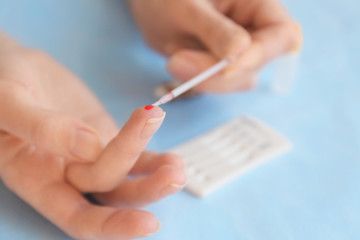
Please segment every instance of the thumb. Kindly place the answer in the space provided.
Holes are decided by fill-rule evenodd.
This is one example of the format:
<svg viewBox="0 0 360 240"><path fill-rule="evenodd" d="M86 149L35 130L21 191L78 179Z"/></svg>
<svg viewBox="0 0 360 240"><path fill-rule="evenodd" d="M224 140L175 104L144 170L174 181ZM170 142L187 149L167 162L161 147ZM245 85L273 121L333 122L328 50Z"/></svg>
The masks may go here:
<svg viewBox="0 0 360 240"><path fill-rule="evenodd" d="M241 54L251 44L251 38L248 31L217 10L212 4L202 1L189 1L189 8L183 10L182 14L186 14L183 16L190 16L185 18L181 17L183 27L193 35L199 38L199 39L216 57L221 58L232 55Z"/></svg>
<svg viewBox="0 0 360 240"><path fill-rule="evenodd" d="M175 78L182 81L186 81L199 74L215 64L219 60L213 55L208 53L207 51L191 49L182 49L173 54L169 59L167 64L167 68L168 72L172 74ZM210 79L198 85L203 85L207 83ZM194 89L198 89L197 85Z"/></svg>
<svg viewBox="0 0 360 240"><path fill-rule="evenodd" d="M152 137L160 127L164 119L165 115L161 108L157 107L148 106L144 108L142 107L135 110L131 117L118 134L109 144L105 149L100 157L95 163L91 164L72 163L68 166L66 174L68 181L79 190L83 192L105 192L110 191L118 186L125 178L141 154Z"/></svg>
<svg viewBox="0 0 360 240"><path fill-rule="evenodd" d="M57 155L80 161L95 161L102 149L102 145L98 136L93 128L86 123L76 118L59 113L37 106L36 102L26 89L19 84L15 84L11 82L2 81L0 85L0 96L2 100L0 102L0 129L5 131L41 149Z"/></svg>

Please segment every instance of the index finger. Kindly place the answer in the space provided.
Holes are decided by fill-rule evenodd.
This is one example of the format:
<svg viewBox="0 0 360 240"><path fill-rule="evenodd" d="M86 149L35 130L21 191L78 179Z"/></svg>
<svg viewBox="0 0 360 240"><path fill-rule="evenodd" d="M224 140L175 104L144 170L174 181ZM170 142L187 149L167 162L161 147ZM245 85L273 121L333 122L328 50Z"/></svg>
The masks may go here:
<svg viewBox="0 0 360 240"><path fill-rule="evenodd" d="M149 111L141 107L134 111L129 120L121 130L116 138L113 139L105 149L99 159L94 163L89 164L73 163L68 166L66 173L67 178L70 183L82 192L106 192L111 190L118 186L120 182L124 179L139 157L140 155L145 149L152 136L160 127L165 116L165 111L164 113L160 107L148 107Z"/></svg>

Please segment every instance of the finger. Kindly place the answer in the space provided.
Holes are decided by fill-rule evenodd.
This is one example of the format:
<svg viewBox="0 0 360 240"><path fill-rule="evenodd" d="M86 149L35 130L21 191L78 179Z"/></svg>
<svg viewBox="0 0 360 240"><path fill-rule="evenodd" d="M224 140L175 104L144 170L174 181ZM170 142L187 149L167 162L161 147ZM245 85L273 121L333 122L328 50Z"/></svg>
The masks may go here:
<svg viewBox="0 0 360 240"><path fill-rule="evenodd" d="M164 165L170 165L176 168L180 169L184 168L184 164L183 160L180 156L173 154L170 153L160 154L152 152L143 152L140 157L133 167L130 172L130 174L136 176L143 175L147 175L154 172L159 168Z"/></svg>
<svg viewBox="0 0 360 240"><path fill-rule="evenodd" d="M302 35L300 25L293 21L280 1L274 0L266 0L262 1L255 1L245 6L240 2L236 4L230 16L234 21L241 25L251 25L252 29L252 34L251 34L253 41L257 41L264 45L263 49L265 56L264 61L270 59L287 52L296 52L300 50L302 43ZM243 13L247 11L247 15Z"/></svg>
<svg viewBox="0 0 360 240"><path fill-rule="evenodd" d="M118 210L114 208L98 206L92 205L87 201L76 191L68 185L62 182L48 184L35 192L28 192L26 185L18 184L13 190L33 207L41 214L71 236L77 239L85 239L89 240L94 239L130 239L148 236L156 232L159 227L159 223L154 215L148 212L137 210Z"/></svg>
<svg viewBox="0 0 360 240"><path fill-rule="evenodd" d="M252 24L255 29L262 28L270 25L275 24L282 22L287 22L291 21L291 17L287 12L281 1L273 0L265 0L261 1L258 1L254 4L251 11L252 17L250 15L249 19L252 19ZM234 19L237 23L237 18L240 17L240 19L242 14L242 10L239 6L233 13Z"/></svg>
<svg viewBox="0 0 360 240"><path fill-rule="evenodd" d="M300 25L292 21L272 25L258 30L253 33L252 34L255 43L259 45L258 53L261 57L256 65L260 66L263 65L273 59L277 57L286 53L295 53L300 51L302 43L302 35Z"/></svg>
<svg viewBox="0 0 360 240"><path fill-rule="evenodd" d="M206 51L190 49L182 49L173 54L170 58L167 64L167 69L169 73L179 80L186 81L190 79L204 71L215 64L218 61L216 57L210 53Z"/></svg>
<svg viewBox="0 0 360 240"><path fill-rule="evenodd" d="M183 168L178 168L171 164L166 164L157 169L154 173L146 177L137 178L133 180L129 180L120 185L117 189L108 193L104 193L96 194L95 196L98 201L107 205L118 207L142 207L166 197L179 191L185 186L186 180L185 174Z"/></svg>
<svg viewBox="0 0 360 240"><path fill-rule="evenodd" d="M180 36L175 39L166 43L162 43L162 47L160 51L164 53L166 56L170 56L174 54L176 52L183 49L191 49L202 50L206 50L206 49L202 43L196 38L192 36Z"/></svg>
<svg viewBox="0 0 360 240"><path fill-rule="evenodd" d="M293 22L274 25L270 26L256 31L252 33L253 38L253 42L251 46L230 66L226 70L224 76L232 75L238 70L246 72L256 72L269 62L277 57L290 52L293 54L299 51L301 47L302 41L301 34L301 30L299 25Z"/></svg>
<svg viewBox="0 0 360 240"><path fill-rule="evenodd" d="M172 57L170 59L167 66L168 71L174 76L178 79L182 81L186 81L199 74L212 66L217 62L216 58L212 55L205 51L194 50L186 49L178 52ZM249 72L247 68L243 68L248 65L241 66L236 62L231 65L226 69L198 85L193 89L201 92L216 93L222 93L236 91L240 89L239 85L243 84L247 78ZM183 67L184 64L188 67ZM227 70L231 68L231 71Z"/></svg>
<svg viewBox="0 0 360 240"><path fill-rule="evenodd" d="M188 1L188 4L184 4L184 7L175 12L178 14L177 19L181 19L181 26L195 36L199 38L204 45L218 58L222 58L231 55L241 54L251 43L251 38L247 31L242 27L234 22L216 9L212 4L202 1Z"/></svg>
<svg viewBox="0 0 360 240"><path fill-rule="evenodd" d="M225 72L221 75L207 81L203 83L196 87L196 90L201 92L220 93L226 93L240 91L248 91L254 89L256 86L258 81L257 70L252 71L248 71L242 68L228 72Z"/></svg>
<svg viewBox="0 0 360 240"><path fill-rule="evenodd" d="M165 114L160 107L155 107L150 110L147 110L142 107L136 110L122 129L118 135L106 148L98 160L92 164L86 164L76 163L70 164L67 169L66 174L68 181L81 191L84 192L106 192L111 190L118 186L121 181L123 181L127 174L133 166L143 151L153 135L158 130L162 123L165 116Z"/></svg>
<svg viewBox="0 0 360 240"><path fill-rule="evenodd" d="M14 159L26 144L25 142L20 139L3 131L0 131L0 150L1 154L0 161L0 180L4 172L6 171L5 166Z"/></svg>
<svg viewBox="0 0 360 240"><path fill-rule="evenodd" d="M58 113L38 106L35 98L26 87L19 83L2 80L0 83L0 96L2 100L0 102L0 129L8 132L39 148L60 156L81 161L94 161L99 155L102 149L102 145L96 131L88 124L76 118Z"/></svg>
<svg viewBox="0 0 360 240"><path fill-rule="evenodd" d="M251 71L251 72L240 70L229 73L229 74L225 73L223 77L225 83L223 89L221 89L225 92L244 91L248 91L254 89L257 85L258 80L258 76L257 72ZM207 86L203 86L207 89L215 89L216 85L214 81L209 83Z"/></svg>

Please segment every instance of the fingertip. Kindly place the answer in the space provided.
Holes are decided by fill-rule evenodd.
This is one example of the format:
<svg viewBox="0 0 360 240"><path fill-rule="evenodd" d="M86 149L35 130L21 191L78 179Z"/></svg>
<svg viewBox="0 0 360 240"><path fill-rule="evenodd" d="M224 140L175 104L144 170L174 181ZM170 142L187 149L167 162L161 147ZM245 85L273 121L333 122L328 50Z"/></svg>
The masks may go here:
<svg viewBox="0 0 360 240"><path fill-rule="evenodd" d="M170 165L176 168L183 169L185 165L182 157L178 155L171 153L165 153L160 156L161 162L161 166L164 165Z"/></svg>
<svg viewBox="0 0 360 240"><path fill-rule="evenodd" d="M132 135L134 134L134 130L136 129L140 130L140 136L142 140L149 140L156 132L160 127L166 115L166 111L165 113L160 107L151 105L146 105L148 106L143 106L136 109L127 124L128 128L126 128L131 130L127 133ZM125 126L123 129L125 133Z"/></svg>
<svg viewBox="0 0 360 240"><path fill-rule="evenodd" d="M144 107L145 110L149 110L153 109L154 106L152 105L148 105Z"/></svg>
<svg viewBox="0 0 360 240"><path fill-rule="evenodd" d="M157 229L156 227L155 231L151 232L148 233L143 236L144 237L148 237L153 235L160 231L161 227L162 227L162 223L159 221L157 221Z"/></svg>
<svg viewBox="0 0 360 240"><path fill-rule="evenodd" d="M142 210L121 210L112 216L108 221L104 223L103 230L106 236L108 236L112 239L118 239L119 237L129 239L144 237L152 235L159 231L161 224L153 214Z"/></svg>
<svg viewBox="0 0 360 240"><path fill-rule="evenodd" d="M175 193L179 191L185 186L186 182L186 177L185 173L183 169L176 168L173 166L168 165L160 168L157 173L158 177L161 181L162 182L166 184L160 191L159 194L160 198L163 198L167 196Z"/></svg>
<svg viewBox="0 0 360 240"><path fill-rule="evenodd" d="M163 116L165 113L162 108L157 106L151 105L145 105L147 106L142 106L136 109L133 113L133 117L150 118L158 118L163 117Z"/></svg>
<svg viewBox="0 0 360 240"><path fill-rule="evenodd" d="M149 236L155 234L159 229L161 225L160 223L154 215L148 212L140 210L135 210L130 212L129 211L127 219L130 226L133 230L134 232L134 236L140 236L138 237L145 236Z"/></svg>
<svg viewBox="0 0 360 240"><path fill-rule="evenodd" d="M143 199L141 203L142 205L157 201L170 195L179 192L185 186L186 182L186 177L185 172L183 168L179 168L171 164L163 165L159 168L152 174L141 181L138 186L139 191L137 197Z"/></svg>
<svg viewBox="0 0 360 240"><path fill-rule="evenodd" d="M144 107L144 110L141 110L145 113L143 113L147 119L146 122L146 124L151 124L158 123L163 121L166 115L166 112L161 108L157 106L152 105L148 105ZM145 109L145 112L144 111Z"/></svg>
<svg viewBox="0 0 360 240"><path fill-rule="evenodd" d="M302 28L300 23L294 21L292 29L294 33L292 35L293 41L292 39L293 44L293 48L291 49L291 53L297 54L298 53L301 51L303 45L304 37L302 32Z"/></svg>
<svg viewBox="0 0 360 240"><path fill-rule="evenodd" d="M171 164L163 165L157 169L154 173L144 179L139 187L140 193L144 196L152 201L156 201L169 195L177 192L185 186L186 182L186 177L185 172L183 168L179 168Z"/></svg>
<svg viewBox="0 0 360 240"><path fill-rule="evenodd" d="M143 106L136 109L133 113L126 125L127 125L132 129L140 127L141 130L142 128L142 132L151 132L148 134L141 134L144 135L149 136L155 133L157 129L155 125L158 124L160 128L160 126L166 115L166 111L165 113L160 107L151 105L146 105L148 106ZM154 125L151 128L150 125ZM150 129L150 131L146 130Z"/></svg>
<svg viewBox="0 0 360 240"><path fill-rule="evenodd" d="M186 184L186 176L184 170L184 169L174 167L176 166L167 165L166 167L166 165L161 168L163 168L162 170L164 173L166 179L167 177L167 181L171 184L181 185L181 186Z"/></svg>

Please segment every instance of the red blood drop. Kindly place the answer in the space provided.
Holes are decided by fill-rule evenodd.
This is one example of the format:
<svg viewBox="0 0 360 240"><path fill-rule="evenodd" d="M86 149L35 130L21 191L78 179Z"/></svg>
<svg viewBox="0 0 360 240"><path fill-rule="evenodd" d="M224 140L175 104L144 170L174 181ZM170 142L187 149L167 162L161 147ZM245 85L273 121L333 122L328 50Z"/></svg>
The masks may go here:
<svg viewBox="0 0 360 240"><path fill-rule="evenodd" d="M151 105L147 105L146 107L145 105L145 110L150 110L155 106Z"/></svg>

